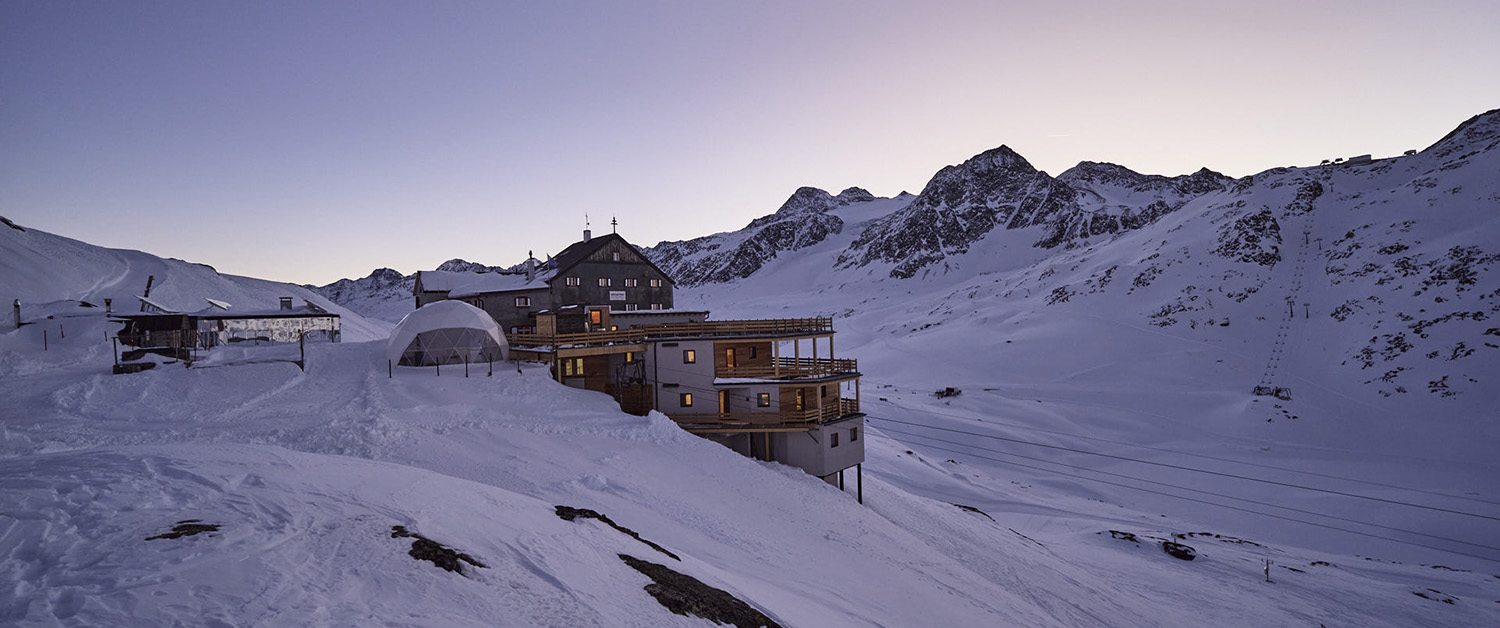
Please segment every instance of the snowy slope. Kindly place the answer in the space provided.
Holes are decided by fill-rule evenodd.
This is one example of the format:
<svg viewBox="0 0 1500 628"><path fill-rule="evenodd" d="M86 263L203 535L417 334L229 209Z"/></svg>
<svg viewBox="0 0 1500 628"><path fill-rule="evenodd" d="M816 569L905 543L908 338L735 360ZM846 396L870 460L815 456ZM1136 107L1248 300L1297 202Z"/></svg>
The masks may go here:
<svg viewBox="0 0 1500 628"><path fill-rule="evenodd" d="M1500 116L1492 111L1420 154L1357 165L1275 170L1216 186L1196 186L1145 225L1041 247L1052 227L999 225L903 279L900 260L841 266L867 233L912 210L916 203L771 263L748 278L679 291L680 306L713 310L721 318L822 314L835 316L840 356L860 358L871 424L928 459L955 459L951 485L922 483L891 469L895 458L871 462L872 473L918 495L970 495L972 481L957 469L1102 499L1128 508L1169 514L1236 536L1387 559L1484 565L1500 555L1497 522L1500 432L1492 418L1500 396L1500 343L1494 317L1500 312L1500 212ZM1159 193L1101 177L1063 176L1066 184L1103 206L1155 203ZM1291 402L1250 393L1262 384L1290 389ZM1011 497L980 493L980 507L1013 508ZM966 391L958 400L936 401L930 391L951 385ZM897 257L909 261L923 254L915 248ZM1085 451L1049 449L1018 439Z"/></svg>
<svg viewBox="0 0 1500 628"><path fill-rule="evenodd" d="M479 377L404 368L388 379L378 343L317 345L306 373L286 364L158 370L113 376L96 356L94 333L81 333L49 351L50 371L0 378L7 404L0 482L0 617L13 625L565 625L608 626L711 625L667 612L642 589L650 581L624 565L618 553L662 564L736 595L783 626L1118 626L1275 625L1458 626L1494 623L1499 596L1489 572L1454 571L1216 538L1187 538L1201 556L1185 563L1160 552L1156 538L1193 530L1170 520L1105 504L1087 495L955 472L944 462L905 454L893 440L874 440L864 503L796 470L750 460L679 430L665 418L624 416L602 395L561 387L534 368ZM397 525L467 554L484 565L456 575L407 556L411 540L390 536ZM591 520L563 521L552 512L556 505L592 508L678 556L679 561ZM891 476L941 492L968 483L951 501L968 504L984 494L1009 501L985 515L906 491ZM190 519L219 528L196 536L151 539ZM24 329L0 335L2 351L32 351ZM1263 556L1277 560L1274 586L1260 581ZM1134 542L1111 538L1110 528L1139 534Z"/></svg>
<svg viewBox="0 0 1500 628"><path fill-rule="evenodd" d="M381 321L371 321L300 286L231 275L221 275L211 267L172 259L165 259L139 251L104 248L7 222L0 225L0 296L7 305L18 299L22 302L22 320L32 320L63 311L83 311L52 304L61 301L86 301L102 309L106 298L112 299L115 312L139 312L140 304L136 297L144 293L149 277L153 277L150 300L185 313L209 307L206 297L226 302L238 309L274 309L282 295L305 299L341 316L342 335L346 340L359 341L386 337L391 326Z"/></svg>

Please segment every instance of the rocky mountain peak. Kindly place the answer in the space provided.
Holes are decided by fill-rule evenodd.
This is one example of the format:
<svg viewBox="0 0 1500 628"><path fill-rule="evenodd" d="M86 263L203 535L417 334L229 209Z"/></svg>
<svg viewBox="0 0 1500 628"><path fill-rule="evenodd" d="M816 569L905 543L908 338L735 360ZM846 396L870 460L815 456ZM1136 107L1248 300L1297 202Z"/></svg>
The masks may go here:
<svg viewBox="0 0 1500 628"><path fill-rule="evenodd" d="M863 202L872 201L877 198L871 193L863 188L855 187L849 187L835 197L840 205L846 205L857 202Z"/></svg>
<svg viewBox="0 0 1500 628"><path fill-rule="evenodd" d="M471 262L458 258L453 258L441 264L435 269L439 271L458 272L493 272L506 270L502 267L496 267L484 265L476 262Z"/></svg>
<svg viewBox="0 0 1500 628"><path fill-rule="evenodd" d="M1474 116L1462 123L1452 131L1425 150L1430 151L1436 149L1451 150L1457 146L1468 145L1476 145L1475 149L1488 148L1500 140L1500 109L1494 109Z"/></svg>

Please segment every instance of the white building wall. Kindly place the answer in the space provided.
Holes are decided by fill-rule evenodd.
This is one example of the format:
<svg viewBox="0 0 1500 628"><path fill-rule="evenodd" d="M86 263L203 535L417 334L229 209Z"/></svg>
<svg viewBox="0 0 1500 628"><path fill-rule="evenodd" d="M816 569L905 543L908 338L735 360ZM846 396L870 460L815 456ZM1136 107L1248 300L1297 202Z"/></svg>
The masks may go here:
<svg viewBox="0 0 1500 628"><path fill-rule="evenodd" d="M666 414L691 413L714 413L718 411L718 400L714 385L713 340L685 340L681 341L651 343L646 353L646 375L655 379L656 409ZM693 407L682 407L681 396L684 392L693 396ZM686 351L694 352L695 363L686 363L683 355Z"/></svg>

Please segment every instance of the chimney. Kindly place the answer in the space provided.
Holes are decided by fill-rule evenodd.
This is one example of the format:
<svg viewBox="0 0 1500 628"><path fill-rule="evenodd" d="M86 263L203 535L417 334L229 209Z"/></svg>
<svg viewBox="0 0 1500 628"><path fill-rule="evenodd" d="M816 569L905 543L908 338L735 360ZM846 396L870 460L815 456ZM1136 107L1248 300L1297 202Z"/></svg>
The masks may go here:
<svg viewBox="0 0 1500 628"><path fill-rule="evenodd" d="M535 259L532 251L528 251L528 258L525 263L526 269L526 279L528 283L534 281L535 277Z"/></svg>
<svg viewBox="0 0 1500 628"><path fill-rule="evenodd" d="M14 299L13 306L15 328L19 329L21 326L21 309L19 299Z"/></svg>
<svg viewBox="0 0 1500 628"><path fill-rule="evenodd" d="M293 297L280 297L280 310L292 310Z"/></svg>
<svg viewBox="0 0 1500 628"><path fill-rule="evenodd" d="M583 232L583 242L588 242L591 238L591 230L586 228Z"/></svg>

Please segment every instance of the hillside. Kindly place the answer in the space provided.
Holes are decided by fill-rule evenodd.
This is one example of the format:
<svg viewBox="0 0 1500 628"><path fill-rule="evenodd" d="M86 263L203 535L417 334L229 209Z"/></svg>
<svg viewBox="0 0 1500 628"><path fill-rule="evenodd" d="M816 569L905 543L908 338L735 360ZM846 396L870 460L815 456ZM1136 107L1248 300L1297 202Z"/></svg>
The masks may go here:
<svg viewBox="0 0 1500 628"><path fill-rule="evenodd" d="M160 257L140 251L104 248L5 221L0 224L0 298L8 305L19 299L23 320L29 321L56 314L73 315L101 314L108 298L116 312L140 312L139 297L151 279L151 301L186 313L210 307L206 299L215 299L245 310L275 308L280 297L289 296L310 301L341 316L341 328L345 341L364 341L387 336L390 324L368 319L301 286L222 274L210 266ZM81 301L97 307L79 307Z"/></svg>

